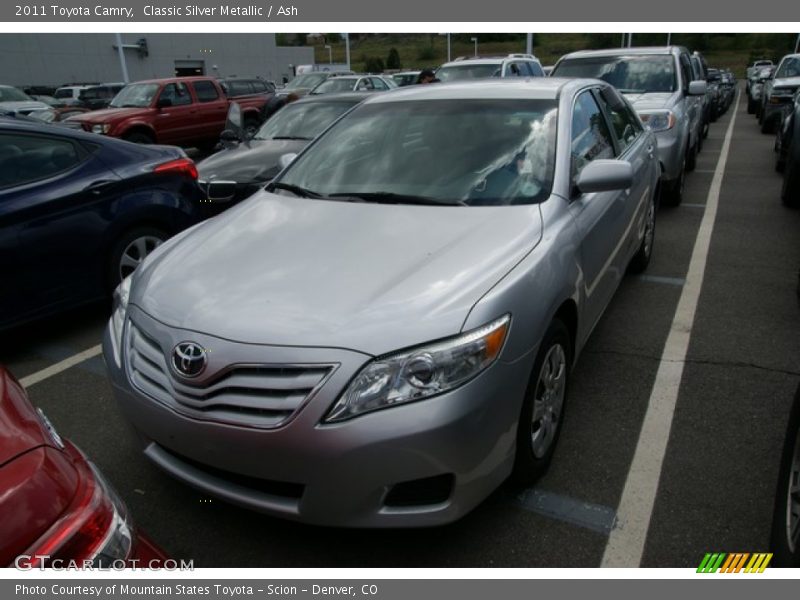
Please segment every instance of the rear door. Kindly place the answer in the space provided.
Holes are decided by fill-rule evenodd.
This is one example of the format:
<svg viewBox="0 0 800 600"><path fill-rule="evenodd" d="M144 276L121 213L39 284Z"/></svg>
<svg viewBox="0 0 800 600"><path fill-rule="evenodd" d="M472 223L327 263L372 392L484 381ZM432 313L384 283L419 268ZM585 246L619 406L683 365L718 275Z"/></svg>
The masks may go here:
<svg viewBox="0 0 800 600"><path fill-rule="evenodd" d="M208 140L217 140L225 126L229 103L220 90L211 80L200 80L192 83L197 101L196 118L198 136Z"/></svg>
<svg viewBox="0 0 800 600"><path fill-rule="evenodd" d="M197 106L186 83L180 82L166 83L162 88L156 101L169 100L172 105L160 108L154 119L154 125L159 143L180 145L190 143L197 139L197 132L198 122L196 112Z"/></svg>
<svg viewBox="0 0 800 600"><path fill-rule="evenodd" d="M56 134L0 129L0 255L4 256L0 264L0 322L35 316L39 313L98 297L103 293L104 257L100 246L101 238L108 224L108 217L104 208L119 188L119 178L98 158L99 147Z"/></svg>

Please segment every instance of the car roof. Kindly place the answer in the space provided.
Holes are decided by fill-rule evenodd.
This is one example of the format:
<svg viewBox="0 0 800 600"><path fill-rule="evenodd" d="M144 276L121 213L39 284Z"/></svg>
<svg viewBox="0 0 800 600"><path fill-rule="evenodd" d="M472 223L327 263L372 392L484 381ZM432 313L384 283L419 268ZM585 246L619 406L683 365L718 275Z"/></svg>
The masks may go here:
<svg viewBox="0 0 800 600"><path fill-rule="evenodd" d="M596 50L583 50L570 53L563 56L561 60L569 58L629 56L656 55L670 55L676 52L684 50L679 46L653 46L651 47L641 47L619 48Z"/></svg>
<svg viewBox="0 0 800 600"><path fill-rule="evenodd" d="M187 82L215 80L215 76L189 76L187 77L177 77L159 78L139 80L131 83L171 83L179 81L182 82Z"/></svg>
<svg viewBox="0 0 800 600"><path fill-rule="evenodd" d="M451 83L439 83L402 87L385 94L375 94L366 101L371 104L409 100L486 99L557 99L561 93L584 86L588 83L607 85L601 81L592 79L582 79L531 77L527 78L501 78L489 80L459 81Z"/></svg>

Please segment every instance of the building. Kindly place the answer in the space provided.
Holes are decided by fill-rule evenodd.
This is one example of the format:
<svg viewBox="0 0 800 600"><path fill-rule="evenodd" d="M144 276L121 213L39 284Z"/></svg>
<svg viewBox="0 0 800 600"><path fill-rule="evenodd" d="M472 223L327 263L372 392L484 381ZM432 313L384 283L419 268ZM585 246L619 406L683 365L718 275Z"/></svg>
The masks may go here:
<svg viewBox="0 0 800 600"><path fill-rule="evenodd" d="M295 65L314 63L314 49L309 47L278 47L274 33L124 33L121 37L129 81L183 75L194 75L258 77L279 82L292 79ZM0 33L0 83L24 87L33 85L52 86L83 82L123 82L123 73L117 49L117 36L113 33L36 33L26 34Z"/></svg>

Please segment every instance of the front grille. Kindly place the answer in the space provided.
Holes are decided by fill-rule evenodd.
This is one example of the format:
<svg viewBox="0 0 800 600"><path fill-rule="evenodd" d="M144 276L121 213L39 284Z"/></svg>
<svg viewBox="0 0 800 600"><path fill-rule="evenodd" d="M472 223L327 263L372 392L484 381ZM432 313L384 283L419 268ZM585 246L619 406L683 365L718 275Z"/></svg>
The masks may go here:
<svg viewBox="0 0 800 600"><path fill-rule="evenodd" d="M129 320L126 341L126 358L129 378L135 388L154 399L190 417L260 428L273 428L281 425L294 415L325 381L332 371L332 365L234 365L221 369L201 385L189 385L178 380L173 374L165 354L172 348L162 349L160 344Z"/></svg>

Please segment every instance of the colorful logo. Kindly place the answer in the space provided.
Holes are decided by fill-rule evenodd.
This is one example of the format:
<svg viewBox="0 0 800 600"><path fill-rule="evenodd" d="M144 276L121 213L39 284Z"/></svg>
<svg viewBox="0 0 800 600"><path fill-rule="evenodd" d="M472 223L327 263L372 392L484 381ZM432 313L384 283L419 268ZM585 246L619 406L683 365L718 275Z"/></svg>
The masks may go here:
<svg viewBox="0 0 800 600"><path fill-rule="evenodd" d="M696 572L699 573L737 573L741 572L748 573L763 573L773 557L773 553L706 553Z"/></svg>

